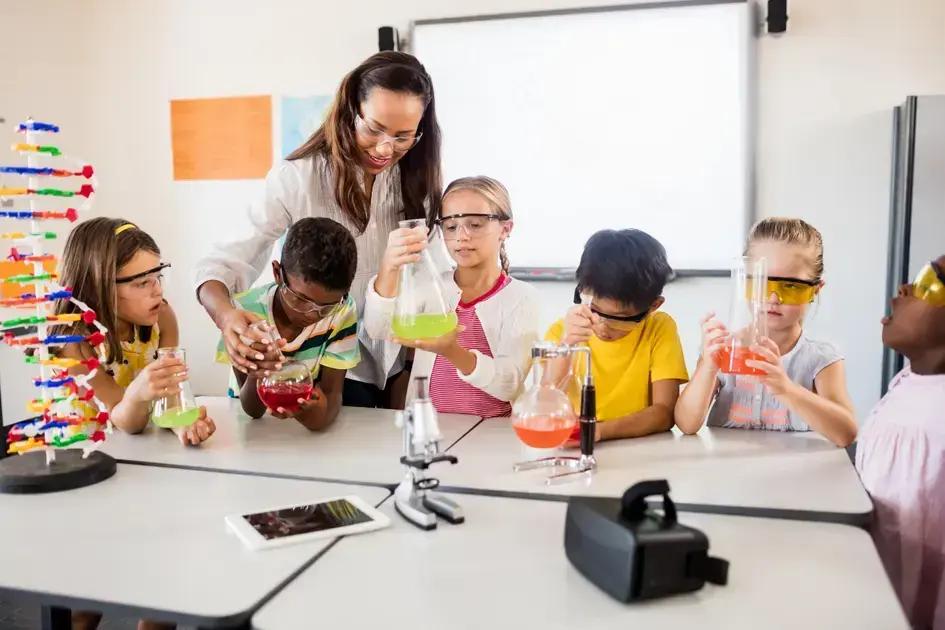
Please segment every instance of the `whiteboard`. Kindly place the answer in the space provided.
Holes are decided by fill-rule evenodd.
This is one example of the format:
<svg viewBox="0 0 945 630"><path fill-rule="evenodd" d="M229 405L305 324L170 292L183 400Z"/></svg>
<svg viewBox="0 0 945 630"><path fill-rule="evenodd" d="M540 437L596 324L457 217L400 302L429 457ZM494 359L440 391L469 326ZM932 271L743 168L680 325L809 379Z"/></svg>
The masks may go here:
<svg viewBox="0 0 945 630"><path fill-rule="evenodd" d="M647 231L663 243L674 269L723 271L742 247L752 209L750 132L753 49L752 12L749 3L741 1L718 4L653 5L415 22L410 40L413 52L431 73L435 89L437 115L443 131L444 180L479 174L493 176L509 188L516 223L507 247L513 268L575 268L587 237L599 229L635 227Z"/></svg>

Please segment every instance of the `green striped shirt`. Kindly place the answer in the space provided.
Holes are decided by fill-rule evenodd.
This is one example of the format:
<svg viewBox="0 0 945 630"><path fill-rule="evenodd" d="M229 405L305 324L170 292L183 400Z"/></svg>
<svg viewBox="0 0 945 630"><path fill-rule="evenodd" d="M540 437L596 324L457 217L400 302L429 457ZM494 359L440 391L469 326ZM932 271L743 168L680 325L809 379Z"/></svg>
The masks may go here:
<svg viewBox="0 0 945 630"><path fill-rule="evenodd" d="M321 366L339 370L349 370L361 361L357 336L358 325L357 310L354 300L349 296L330 313L315 324L297 349L282 351L286 357L306 364L310 369L313 379L317 380ZM242 309L260 316L271 325L275 326L272 307L278 285L273 282L236 295L234 299ZM229 364L230 360L221 337L217 349L216 362ZM236 384L235 376L231 374L229 392L231 396L237 397L239 389Z"/></svg>

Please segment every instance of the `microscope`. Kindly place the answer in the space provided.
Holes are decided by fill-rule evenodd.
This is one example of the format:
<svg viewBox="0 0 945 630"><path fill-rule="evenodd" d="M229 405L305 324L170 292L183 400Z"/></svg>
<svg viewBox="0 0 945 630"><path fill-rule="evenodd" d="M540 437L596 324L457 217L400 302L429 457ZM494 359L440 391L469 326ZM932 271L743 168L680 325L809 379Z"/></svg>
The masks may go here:
<svg viewBox="0 0 945 630"><path fill-rule="evenodd" d="M428 471L431 465L441 462L458 463L457 457L439 451L439 442L442 438L439 428L437 413L427 393L427 377L416 377L417 396L403 412L398 412L395 419L396 426L403 429L404 454L399 460L405 467L405 476L394 492L395 510L408 521L424 530L436 529L438 516L450 523L457 524L464 522L463 510L458 504L434 490L439 486L439 480L429 476Z"/></svg>

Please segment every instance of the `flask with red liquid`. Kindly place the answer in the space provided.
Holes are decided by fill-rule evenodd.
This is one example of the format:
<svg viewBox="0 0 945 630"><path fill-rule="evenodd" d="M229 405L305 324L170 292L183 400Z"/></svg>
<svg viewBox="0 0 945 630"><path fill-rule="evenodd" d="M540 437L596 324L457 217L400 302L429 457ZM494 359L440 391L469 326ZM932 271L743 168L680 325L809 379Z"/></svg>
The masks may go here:
<svg viewBox="0 0 945 630"><path fill-rule="evenodd" d="M257 393L262 403L270 410L281 410L286 413L293 414L297 412L301 405L300 400L310 400L314 387L310 370L304 363L290 360L285 360L280 369L259 378L257 382ZM260 322L252 326L267 333L275 344L281 336L275 326L264 322Z"/></svg>
<svg viewBox="0 0 945 630"><path fill-rule="evenodd" d="M292 414L296 413L301 405L300 400L310 400L314 387L310 372L307 366L301 362L291 361L286 361L280 369L260 378L257 383L257 393L261 401L269 410L277 410L281 408L285 413Z"/></svg>
<svg viewBox="0 0 945 630"><path fill-rule="evenodd" d="M723 373L742 375L764 375L763 371L747 366L746 361L764 359L749 348L760 342L761 338L767 335L767 272L766 259L743 256L735 259L731 270L732 288L729 316L726 325L730 333L725 348L712 357Z"/></svg>

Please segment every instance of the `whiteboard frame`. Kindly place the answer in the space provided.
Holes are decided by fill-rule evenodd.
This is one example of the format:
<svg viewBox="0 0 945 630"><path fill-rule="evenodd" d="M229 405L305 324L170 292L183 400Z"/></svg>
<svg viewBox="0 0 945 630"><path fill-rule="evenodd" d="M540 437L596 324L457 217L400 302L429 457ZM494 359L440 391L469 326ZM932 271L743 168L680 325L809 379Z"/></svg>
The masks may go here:
<svg viewBox="0 0 945 630"><path fill-rule="evenodd" d="M745 43L746 77L745 111L747 115L744 133L746 162L745 183L745 206L743 210L743 229L746 236L757 214L756 203L756 171L755 167L757 140L757 38L759 33L758 6L751 0L664 0L631 4L572 8L476 15L414 20L409 23L407 40L401 42L401 49L412 53L416 26L567 15L714 5L745 4L749 21ZM576 268L511 267L510 276L529 281L574 281ZM682 277L727 277L731 271L720 269L674 269L670 281Z"/></svg>

